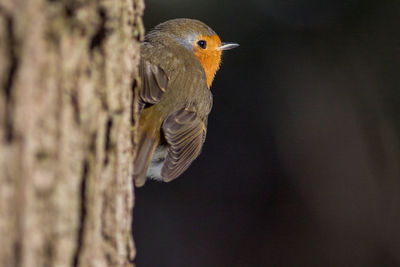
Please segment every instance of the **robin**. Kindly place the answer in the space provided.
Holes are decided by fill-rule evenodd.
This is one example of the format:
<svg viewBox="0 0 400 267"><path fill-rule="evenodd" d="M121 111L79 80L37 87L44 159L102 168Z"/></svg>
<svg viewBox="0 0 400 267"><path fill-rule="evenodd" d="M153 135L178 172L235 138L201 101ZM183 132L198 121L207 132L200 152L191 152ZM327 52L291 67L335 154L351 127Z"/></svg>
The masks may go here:
<svg viewBox="0 0 400 267"><path fill-rule="evenodd" d="M207 126L207 119L212 107L212 95L210 88L216 73L220 66L222 52L239 46L235 43L223 43L213 30L201 21L190 19L173 19L160 24L147 34L141 46L141 57L139 72L142 83L139 93L139 120L137 153L134 163L134 178L136 187L143 186L147 177L167 182L171 181L181 175L199 155L206 136Z"/></svg>

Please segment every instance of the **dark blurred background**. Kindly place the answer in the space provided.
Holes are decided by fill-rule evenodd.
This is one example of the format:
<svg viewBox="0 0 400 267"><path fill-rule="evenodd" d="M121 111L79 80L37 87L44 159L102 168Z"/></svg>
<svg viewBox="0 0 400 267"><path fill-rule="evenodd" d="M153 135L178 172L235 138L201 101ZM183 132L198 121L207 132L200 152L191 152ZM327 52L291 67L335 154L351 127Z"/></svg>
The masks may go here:
<svg viewBox="0 0 400 267"><path fill-rule="evenodd" d="M222 66L213 84L214 106L209 119L207 138L202 154L180 178L168 184L148 181L143 188L137 189L134 216L134 233L137 249L137 266L387 266L400 266L400 75L400 1L334 0L249 0L245 1L233 0L147 0L144 19L147 31L167 19L183 17L200 19L214 29L224 41L240 42L240 47L225 53Z"/></svg>

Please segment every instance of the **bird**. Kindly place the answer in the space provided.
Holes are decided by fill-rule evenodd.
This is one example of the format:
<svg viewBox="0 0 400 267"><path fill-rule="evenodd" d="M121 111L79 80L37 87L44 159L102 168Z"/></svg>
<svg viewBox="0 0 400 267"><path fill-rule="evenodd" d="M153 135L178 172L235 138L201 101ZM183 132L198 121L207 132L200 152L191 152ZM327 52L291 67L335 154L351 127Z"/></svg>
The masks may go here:
<svg viewBox="0 0 400 267"><path fill-rule="evenodd" d="M180 18L165 21L146 34L140 48L139 76L141 81L138 91L139 113L139 119L136 155L133 166L133 176L136 188L143 186L148 178L166 182L172 181L181 175L199 155L206 137L208 116L212 108L213 98L210 88L216 73L220 67L222 52L239 46L239 44L231 42L222 42L216 32L204 23L195 19Z"/></svg>

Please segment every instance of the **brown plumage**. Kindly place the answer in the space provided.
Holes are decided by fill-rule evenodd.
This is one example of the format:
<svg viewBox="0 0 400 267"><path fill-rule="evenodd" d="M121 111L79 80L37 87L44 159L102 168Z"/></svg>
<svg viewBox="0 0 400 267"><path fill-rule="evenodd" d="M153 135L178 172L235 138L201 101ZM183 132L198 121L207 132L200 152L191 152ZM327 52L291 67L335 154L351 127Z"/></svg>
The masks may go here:
<svg viewBox="0 0 400 267"><path fill-rule="evenodd" d="M226 50L239 45L231 43L222 43L214 31L202 22L190 19L176 19L159 24L154 30L147 34L141 48L140 76L142 81L142 86L139 91L140 109L138 150L134 165L134 177L136 186L142 186L148 177L165 181L170 181L176 178L185 171L200 153L206 136L207 118L212 106L212 95L209 89L220 64L222 50Z"/></svg>

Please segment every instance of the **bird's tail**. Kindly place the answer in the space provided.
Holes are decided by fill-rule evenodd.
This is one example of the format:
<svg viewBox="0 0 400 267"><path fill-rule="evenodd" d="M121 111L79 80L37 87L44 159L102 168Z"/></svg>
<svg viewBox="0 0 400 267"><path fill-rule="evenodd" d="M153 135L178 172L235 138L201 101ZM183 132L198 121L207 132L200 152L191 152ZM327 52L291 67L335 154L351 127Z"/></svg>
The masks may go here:
<svg viewBox="0 0 400 267"><path fill-rule="evenodd" d="M139 187L143 186L146 180L146 176L149 165L153 154L156 148L159 143L160 137L160 126L161 122L157 122L159 121L157 117L153 115L153 112L148 112L148 110L144 110L141 115L139 124L137 152L136 156L134 160L133 170L133 174L136 186Z"/></svg>

